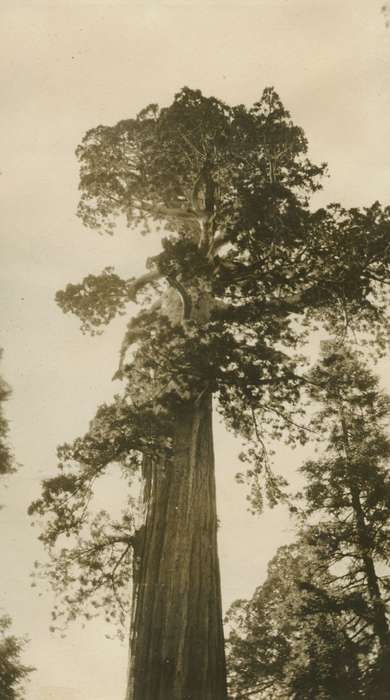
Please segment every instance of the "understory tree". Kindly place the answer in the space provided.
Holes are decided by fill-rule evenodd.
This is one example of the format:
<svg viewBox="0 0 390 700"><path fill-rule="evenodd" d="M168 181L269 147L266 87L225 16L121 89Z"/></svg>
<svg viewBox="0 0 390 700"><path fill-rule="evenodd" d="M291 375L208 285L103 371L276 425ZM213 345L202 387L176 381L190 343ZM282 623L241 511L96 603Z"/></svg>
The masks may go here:
<svg viewBox="0 0 390 700"><path fill-rule="evenodd" d="M239 695L242 689L248 690L248 697L348 699L358 697L374 700L388 698L390 685L390 440L388 433L390 418L390 398L380 391L377 379L359 357L344 348L329 344L321 361L308 377L310 399L321 404L310 425L323 443L323 456L305 463L302 469L305 475L304 504L300 512L301 530L297 544L280 550L270 566L267 580L250 601L238 601L229 613L232 630L229 643L233 687Z"/></svg>
<svg viewBox="0 0 390 700"><path fill-rule="evenodd" d="M137 117L88 131L79 147L81 200L78 213L87 227L112 234L117 220L126 222L135 233L161 232L161 247L146 263L147 271L139 278L121 279L111 267L57 293L57 300L63 311L78 314L84 331L98 332L117 314L124 314L130 301L141 305L126 327L117 376L123 387L111 404L100 406L86 435L59 449L59 473L43 483L42 495L29 509L44 519L43 540L52 559L47 574L65 603L54 615L90 615L102 605L108 619L125 613L130 578L133 583L127 700L223 700L227 697L218 556L212 417L212 401L227 425L246 445L243 453L253 506L259 507L263 484L272 503L279 497L284 483L271 472L264 448L265 435L303 441L305 433L299 422L304 340L316 321L327 324L341 336L348 330L368 333L380 349L387 333L385 311L389 264L390 210L377 203L367 208L347 210L337 204L313 212L309 207L310 196L318 189L326 166L313 164L307 157L307 143L303 130L294 124L274 90L268 87L252 108L229 105L184 87L166 109L150 104ZM122 474L126 483L142 478L143 498L116 518L92 508L94 485L111 468Z"/></svg>
<svg viewBox="0 0 390 700"><path fill-rule="evenodd" d="M326 451L322 458L308 461L302 469L307 481L306 494L308 515L321 514L320 521L307 527L307 538L313 542L321 541L327 561L336 568L342 592L338 594L337 603L341 608L350 609L350 624L354 639L360 641L370 651L367 655L367 698L388 698L390 683L390 565L390 398L380 390L377 379L356 355L331 345L320 363L310 376L311 383L310 394L313 400L320 401L322 407L312 422L327 440Z"/></svg>
<svg viewBox="0 0 390 700"><path fill-rule="evenodd" d="M269 564L267 577L264 583L258 587L250 600L237 600L230 608L225 618L230 632L227 641L230 697L234 700L245 698L252 700L354 700L367 696L362 693L363 682L360 666L360 648L346 632L346 621L338 609L329 607L326 611L318 606L318 590L330 592L337 582L330 572L320 547L312 547L303 538L291 545L281 547Z"/></svg>

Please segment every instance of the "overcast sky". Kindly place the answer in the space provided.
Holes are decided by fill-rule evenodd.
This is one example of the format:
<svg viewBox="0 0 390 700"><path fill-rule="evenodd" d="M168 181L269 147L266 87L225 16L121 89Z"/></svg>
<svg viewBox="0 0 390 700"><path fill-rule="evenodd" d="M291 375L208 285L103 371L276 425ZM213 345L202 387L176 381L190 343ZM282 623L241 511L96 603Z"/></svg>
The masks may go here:
<svg viewBox="0 0 390 700"><path fill-rule="evenodd" d="M54 302L54 291L110 264L127 276L142 272L145 258L158 249L158 237L138 238L123 228L112 239L84 229L75 215L78 196L78 166L73 152L86 130L100 123L109 124L134 115L150 101L166 105L184 84L232 103L252 104L267 85L274 85L296 122L304 127L310 143L312 160L329 162L330 177L317 202L338 201L350 206L390 200L390 33L380 12L381 0L142 0L1 0L1 180L1 345L5 350L0 372L14 390L6 411L11 424L10 438L20 469L1 492L0 531L1 570L0 605L14 617L14 630L31 638L27 660L38 667L27 693L28 700L118 700L124 696L127 649L117 641L107 640L104 624L95 623L84 630L75 625L64 640L49 633L51 594L30 588L29 572L42 551L26 515L27 504L39 493L39 481L55 469L55 446L84 432L97 404L110 396L124 321L119 322L97 339L80 335L77 320L63 315ZM244 489L234 484L238 446L217 427L218 492L222 581L225 607L237 597L249 596L264 576L267 562L278 546L292 537L287 517L280 508L256 518L247 514ZM292 478L303 455L283 449L276 465ZM106 496L112 506L120 498L114 487ZM386 363L381 364L385 380Z"/></svg>

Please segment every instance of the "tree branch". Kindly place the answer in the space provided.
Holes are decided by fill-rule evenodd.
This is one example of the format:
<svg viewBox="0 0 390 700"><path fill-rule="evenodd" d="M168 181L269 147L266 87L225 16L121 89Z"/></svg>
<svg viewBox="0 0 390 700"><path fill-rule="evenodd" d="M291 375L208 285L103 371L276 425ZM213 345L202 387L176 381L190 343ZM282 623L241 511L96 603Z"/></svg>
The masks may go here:
<svg viewBox="0 0 390 700"><path fill-rule="evenodd" d="M252 322L254 319L253 315L246 305L237 305L229 304L221 300L214 300L213 308L213 312L217 318L229 320L233 320L236 316L243 324L246 321ZM291 309L295 309L303 300L303 294L293 294L289 296L260 301L258 305L258 311L276 310L279 307L291 307Z"/></svg>
<svg viewBox="0 0 390 700"><path fill-rule="evenodd" d="M268 689L275 685L275 680L273 679L267 682L256 684L250 688L246 688L238 691L240 693L235 695L234 700L240 700L243 698L249 698L253 695Z"/></svg>
<svg viewBox="0 0 390 700"><path fill-rule="evenodd" d="M185 288L178 280L171 276L167 276L167 280L171 287L177 290L181 298L183 306L183 320L189 320L191 316L192 306L192 300L190 296Z"/></svg>
<svg viewBox="0 0 390 700"><path fill-rule="evenodd" d="M138 292L142 289L147 285L162 278L163 276L159 270L153 270L137 278L129 283L128 288L129 301L134 301Z"/></svg>
<svg viewBox="0 0 390 700"><path fill-rule="evenodd" d="M156 205L143 201L139 201L141 202L136 203L136 207L141 210L145 210L145 211L160 217L163 218L175 218L196 220L198 217L197 212L191 209L186 209L179 207L167 207L160 205Z"/></svg>

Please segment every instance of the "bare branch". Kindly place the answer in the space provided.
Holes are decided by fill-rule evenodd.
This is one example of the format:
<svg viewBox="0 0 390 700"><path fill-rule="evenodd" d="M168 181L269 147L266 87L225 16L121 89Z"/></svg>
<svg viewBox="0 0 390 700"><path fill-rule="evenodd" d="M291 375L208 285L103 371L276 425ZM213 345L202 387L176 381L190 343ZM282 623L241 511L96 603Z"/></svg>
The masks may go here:
<svg viewBox="0 0 390 700"><path fill-rule="evenodd" d="M177 290L181 298L183 306L183 320L189 320L191 316L192 306L192 300L190 295L182 284L175 278L171 276L167 276L167 280L171 287Z"/></svg>

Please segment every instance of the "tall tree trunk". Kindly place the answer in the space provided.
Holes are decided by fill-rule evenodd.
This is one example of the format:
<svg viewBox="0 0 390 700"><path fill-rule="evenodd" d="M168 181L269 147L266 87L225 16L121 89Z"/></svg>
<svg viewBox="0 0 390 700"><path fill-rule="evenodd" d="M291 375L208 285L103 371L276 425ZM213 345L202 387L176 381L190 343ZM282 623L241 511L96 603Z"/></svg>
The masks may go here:
<svg viewBox="0 0 390 700"><path fill-rule="evenodd" d="M219 566L217 550L217 525L212 424L212 402L209 394L199 400L189 402L176 412L174 433L173 454L168 463L149 463L150 473L146 520L139 555L134 595L130 650L129 676L126 700L227 700Z"/></svg>

